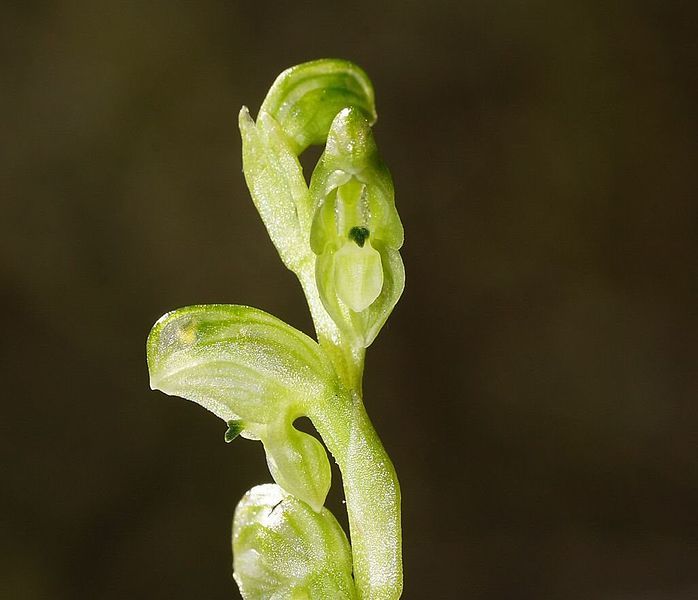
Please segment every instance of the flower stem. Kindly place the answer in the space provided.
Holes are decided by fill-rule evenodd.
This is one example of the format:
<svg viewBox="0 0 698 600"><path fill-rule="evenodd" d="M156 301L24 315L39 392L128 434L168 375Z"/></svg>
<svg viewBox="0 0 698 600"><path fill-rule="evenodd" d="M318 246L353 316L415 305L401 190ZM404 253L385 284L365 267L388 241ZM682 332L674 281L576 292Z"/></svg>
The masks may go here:
<svg viewBox="0 0 698 600"><path fill-rule="evenodd" d="M402 587L400 487L395 470L365 410L360 394L353 390L349 395L339 394L312 411L309 416L341 469L349 520L355 582L361 600L396 600L401 596Z"/></svg>

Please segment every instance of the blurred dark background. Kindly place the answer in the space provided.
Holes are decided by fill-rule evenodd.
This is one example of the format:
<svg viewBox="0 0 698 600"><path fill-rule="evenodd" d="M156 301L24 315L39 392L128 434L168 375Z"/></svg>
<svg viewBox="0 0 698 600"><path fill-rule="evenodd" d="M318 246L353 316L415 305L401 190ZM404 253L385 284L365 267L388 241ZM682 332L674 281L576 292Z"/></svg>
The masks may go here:
<svg viewBox="0 0 698 600"><path fill-rule="evenodd" d="M224 424L192 403L149 391L143 345L150 326L165 310L193 303L228 302L259 306L310 333L303 294L275 255L243 183L236 115L243 102L255 112L274 77L289 65L324 56L347 57L365 68L375 84L380 118L374 132L392 170L407 238L403 253L408 275L406 294L367 357L366 404L400 475L404 498L405 598L658 600L698 598L698 368L698 279L696 3L675 1L423 2L286 3L203 1L96 2L3 2L0 17L0 299L5 330L2 358L0 597L19 600L152 598L221 600L239 597L231 577L229 537L233 506L250 486L270 480L259 443L223 444ZM330 505L338 515L343 510L336 477Z"/></svg>

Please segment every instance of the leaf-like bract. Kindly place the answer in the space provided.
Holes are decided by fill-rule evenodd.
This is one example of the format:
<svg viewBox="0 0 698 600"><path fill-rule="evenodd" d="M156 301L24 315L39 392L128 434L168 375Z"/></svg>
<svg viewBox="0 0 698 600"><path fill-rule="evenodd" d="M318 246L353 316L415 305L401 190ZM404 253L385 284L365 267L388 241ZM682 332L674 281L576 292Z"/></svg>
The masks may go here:
<svg viewBox="0 0 698 600"><path fill-rule="evenodd" d="M304 63L290 68L280 74L272 85L260 109L260 113L266 112L273 116L279 123L299 154L309 145L324 143L331 124L337 113L346 107L351 106L361 110L371 123L375 122L376 116L374 93L370 80L364 71L351 62L337 59L322 59Z"/></svg>
<svg viewBox="0 0 698 600"><path fill-rule="evenodd" d="M204 305L184 308L168 313L156 323L148 339L148 360L152 388L197 402L227 422L234 420L240 423L242 436L263 441L272 475L285 490L304 500L316 510L321 508L330 484L330 467L324 448L314 437L293 428L293 420L307 414L309 403L324 403L335 391L335 379L331 367L318 344L282 321L258 309L234 305Z"/></svg>
<svg viewBox="0 0 698 600"><path fill-rule="evenodd" d="M239 115L239 125L242 141L244 175L254 203L283 262L291 271L297 271L300 265L310 254L306 237L311 216L307 186L298 159L280 126L271 115L261 112L256 124L252 119L247 108L243 107Z"/></svg>

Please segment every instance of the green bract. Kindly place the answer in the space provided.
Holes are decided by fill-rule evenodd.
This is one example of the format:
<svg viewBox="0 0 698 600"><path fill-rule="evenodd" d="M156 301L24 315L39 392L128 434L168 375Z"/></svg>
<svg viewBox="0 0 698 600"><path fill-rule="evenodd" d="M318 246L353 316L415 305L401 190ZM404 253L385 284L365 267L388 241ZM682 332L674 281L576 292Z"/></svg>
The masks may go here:
<svg viewBox="0 0 698 600"><path fill-rule="evenodd" d="M197 402L227 422L236 421L244 438L262 440L270 470L277 483L318 510L322 507L330 484L330 466L322 445L313 437L294 428L292 421L307 414L309 404L322 402L334 393L335 378L329 362L314 341L273 316L254 308L230 305L204 305L184 308L167 314L156 323L148 339L147 350L152 388Z"/></svg>
<svg viewBox="0 0 698 600"><path fill-rule="evenodd" d="M243 169L255 205L284 264L290 269L296 271L309 256L304 233L311 219L312 209L309 203L308 191L297 156L292 150L290 142L272 116L261 111L256 124L252 120L247 109L243 107L239 116L239 123L243 144Z"/></svg>
<svg viewBox="0 0 698 600"><path fill-rule="evenodd" d="M154 325L146 346L152 387L197 402L227 422L226 442L240 437L262 441L275 485L257 486L242 499L235 513L233 542L235 578L245 599L323 599L396 600L402 592L400 490L394 468L367 416L362 399L362 379L365 348L372 343L402 294L405 273L399 251L403 241L403 228L395 207L392 180L378 153L371 127L376 118L372 85L363 70L346 61L325 59L299 65L282 73L273 84L254 121L244 106L239 115L244 173L253 201L284 264L297 275L307 299L319 342L259 309L234 305L191 306L168 313ZM330 485L330 468L325 448L316 438L294 428L295 419L309 417L342 471L352 543L350 551L344 532L323 505ZM310 144L326 144L308 186L297 157Z"/></svg>
<svg viewBox="0 0 698 600"><path fill-rule="evenodd" d="M372 124L377 118L375 107L374 92L370 80L364 71L349 61L324 59L309 62L287 69L273 83L260 109L260 115L266 113L274 117L281 125L290 143L294 145L297 154L301 153L308 145L325 143L330 126L336 114L348 105L362 110Z"/></svg>
<svg viewBox="0 0 698 600"><path fill-rule="evenodd" d="M234 576L244 597L251 600L294 600L303 598L309 600L351 600L357 597L352 577L351 551L345 535L333 515L326 508L316 513L294 497L285 494L278 486L267 484L258 486L247 492L236 508L233 527Z"/></svg>

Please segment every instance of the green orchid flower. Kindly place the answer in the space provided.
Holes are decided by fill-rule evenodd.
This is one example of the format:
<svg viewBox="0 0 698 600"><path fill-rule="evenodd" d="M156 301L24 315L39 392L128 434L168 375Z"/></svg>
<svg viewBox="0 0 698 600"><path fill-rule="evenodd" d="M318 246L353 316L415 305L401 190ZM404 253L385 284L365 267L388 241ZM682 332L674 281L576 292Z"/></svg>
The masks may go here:
<svg viewBox="0 0 698 600"><path fill-rule="evenodd" d="M368 121L360 111L350 107L338 112L329 130L326 148L313 174L310 191L315 213L311 231L311 248L318 257L316 264L316 281L324 307L344 333L363 347L368 347L373 341L395 306L404 288L404 268L398 251L404 240L403 228L395 207L393 185L389 172L380 159Z"/></svg>
<svg viewBox="0 0 698 600"><path fill-rule="evenodd" d="M404 234L395 206L391 176L379 157L371 129L376 117L373 89L365 72L348 61L325 59L294 66L277 77L254 120L244 106L239 115L244 173L253 201L285 266L296 274L306 296L318 342L262 310L236 305L197 305L168 312L154 325L146 344L151 387L196 402L226 422L225 442L241 438L262 441L273 483L252 488L238 504L233 523L234 577L245 600L398 600L402 591L400 489L395 471L363 405L362 383L365 349L373 342L404 290L404 271L399 252ZM326 447L339 466L345 494L351 542L324 504L332 480ZM299 154L313 143L326 146L307 186L299 159ZM323 442L293 426L297 418L309 417Z"/></svg>

